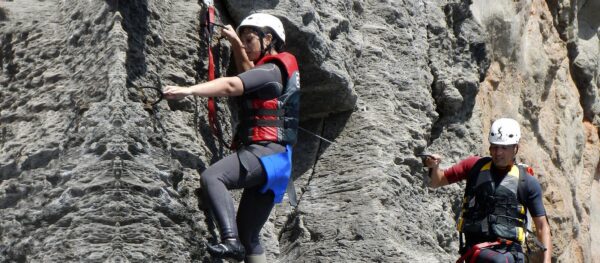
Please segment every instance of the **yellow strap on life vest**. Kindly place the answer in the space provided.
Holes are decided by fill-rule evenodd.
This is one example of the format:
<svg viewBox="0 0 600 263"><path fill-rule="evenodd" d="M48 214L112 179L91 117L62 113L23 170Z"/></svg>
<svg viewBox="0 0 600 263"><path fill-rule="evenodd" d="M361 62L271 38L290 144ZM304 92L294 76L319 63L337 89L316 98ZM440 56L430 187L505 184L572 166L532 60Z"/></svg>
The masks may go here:
<svg viewBox="0 0 600 263"><path fill-rule="evenodd" d="M519 176L519 169L517 165L512 165L511 170L507 173L510 175L518 178ZM490 161L487 163L481 168L480 173L483 171L486 171L491 169L492 161Z"/></svg>
<svg viewBox="0 0 600 263"><path fill-rule="evenodd" d="M492 161L490 161L484 165L481 169L479 173L481 173L481 171L491 170L489 169L491 169Z"/></svg>
<svg viewBox="0 0 600 263"><path fill-rule="evenodd" d="M519 178L519 169L517 165L512 165L511 169L508 173L508 175L510 175L514 177Z"/></svg>
<svg viewBox="0 0 600 263"><path fill-rule="evenodd" d="M519 213L522 215L525 215L526 213L526 211L525 206L521 205L519 205L520 211L519 209Z"/></svg>
<svg viewBox="0 0 600 263"><path fill-rule="evenodd" d="M525 235L524 228L520 227L516 227L517 235L517 241L522 244L524 243L525 239Z"/></svg>
<svg viewBox="0 0 600 263"><path fill-rule="evenodd" d="M457 224L457 230L460 232L462 232L463 222L464 224L464 219L463 217L466 210L468 199L467 197L463 197L462 207L459 218Z"/></svg>

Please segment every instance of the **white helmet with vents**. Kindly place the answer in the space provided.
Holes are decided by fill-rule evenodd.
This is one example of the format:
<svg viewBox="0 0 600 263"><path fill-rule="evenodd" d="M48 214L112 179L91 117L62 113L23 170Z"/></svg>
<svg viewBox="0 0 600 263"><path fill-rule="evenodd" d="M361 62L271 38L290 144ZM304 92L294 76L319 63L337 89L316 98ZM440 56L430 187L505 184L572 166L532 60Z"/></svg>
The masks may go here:
<svg viewBox="0 0 600 263"><path fill-rule="evenodd" d="M238 34L240 29L244 27L253 27L262 28L266 27L271 29L276 34L278 38L285 42L285 33L283 25L281 21L276 17L272 15L263 13L257 13L247 16L241 23L237 28Z"/></svg>
<svg viewBox="0 0 600 263"><path fill-rule="evenodd" d="M520 127L517 121L513 119L509 118L502 118L493 122L489 135L489 143L497 145L513 145L518 144L521 137Z"/></svg>

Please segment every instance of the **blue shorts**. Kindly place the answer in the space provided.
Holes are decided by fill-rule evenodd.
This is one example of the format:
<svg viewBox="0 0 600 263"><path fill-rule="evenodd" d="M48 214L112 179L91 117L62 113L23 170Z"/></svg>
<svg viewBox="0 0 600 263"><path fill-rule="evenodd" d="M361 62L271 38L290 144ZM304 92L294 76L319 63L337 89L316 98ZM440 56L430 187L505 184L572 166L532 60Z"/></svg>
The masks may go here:
<svg viewBox="0 0 600 263"><path fill-rule="evenodd" d="M272 191L274 195L274 203L281 203L291 176L292 168L292 147L287 144L285 152L259 157L260 160L267 176L267 180L264 186L260 190L261 193L265 193L269 191Z"/></svg>

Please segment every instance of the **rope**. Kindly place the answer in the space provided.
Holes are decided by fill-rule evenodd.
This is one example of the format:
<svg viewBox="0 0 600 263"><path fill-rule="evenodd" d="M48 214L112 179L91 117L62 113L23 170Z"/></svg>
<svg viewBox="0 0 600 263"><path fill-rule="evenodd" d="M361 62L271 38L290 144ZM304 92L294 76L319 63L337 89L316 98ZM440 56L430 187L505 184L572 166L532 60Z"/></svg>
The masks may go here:
<svg viewBox="0 0 600 263"><path fill-rule="evenodd" d="M215 23L215 9L213 5L212 1L207 1L207 9L205 25L206 29L207 46L208 62L208 81L211 81L215 79L215 67L214 58L211 46L213 30L213 25L223 26ZM207 102L209 126L212 134L218 139L219 143L225 146L230 149L235 149L235 143L233 139L231 144L226 143L223 137L221 126L218 120L217 114L218 112L218 106L215 97L209 97Z"/></svg>
<svg viewBox="0 0 600 263"><path fill-rule="evenodd" d="M164 94L162 88L162 84L160 76L156 73L153 74L156 76L156 84L153 86L139 86L133 85L139 91L142 96L142 101L145 105L145 109L150 109L152 114L155 119L155 125L157 123L162 132L166 137L166 130L162 124L160 117L160 113L158 108L158 104L164 99ZM150 100L144 91L146 89L150 89L155 91L157 95L158 99L154 100L155 101ZM156 132L156 127L154 127Z"/></svg>
<svg viewBox="0 0 600 263"><path fill-rule="evenodd" d="M332 141L327 139L312 132L299 126L298 125L298 129L303 131L309 134L322 140L331 144L336 144Z"/></svg>

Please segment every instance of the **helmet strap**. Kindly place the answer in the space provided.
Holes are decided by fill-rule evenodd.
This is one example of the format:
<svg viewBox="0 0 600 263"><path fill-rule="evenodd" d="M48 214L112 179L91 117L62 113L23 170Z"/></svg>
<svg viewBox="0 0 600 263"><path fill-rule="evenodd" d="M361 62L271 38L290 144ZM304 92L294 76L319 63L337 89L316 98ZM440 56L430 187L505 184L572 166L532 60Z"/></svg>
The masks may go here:
<svg viewBox="0 0 600 263"><path fill-rule="evenodd" d="M273 39L265 48L263 44L263 39L264 39L266 35L264 32L260 31L258 31L260 46L261 53L259 59L259 60L263 58L266 55L267 51L272 49L273 45Z"/></svg>
<svg viewBox="0 0 600 263"><path fill-rule="evenodd" d="M263 32L259 30L255 30L259 37L260 49L260 55L258 59L259 60L261 60L264 56L266 52L265 51L263 43L264 34Z"/></svg>

